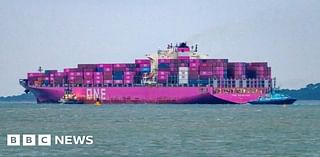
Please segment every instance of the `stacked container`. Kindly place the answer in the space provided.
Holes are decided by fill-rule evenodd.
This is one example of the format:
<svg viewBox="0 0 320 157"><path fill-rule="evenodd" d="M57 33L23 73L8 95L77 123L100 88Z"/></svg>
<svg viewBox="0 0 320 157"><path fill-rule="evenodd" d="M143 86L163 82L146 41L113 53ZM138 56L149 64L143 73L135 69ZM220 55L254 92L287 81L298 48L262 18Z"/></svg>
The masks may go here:
<svg viewBox="0 0 320 157"><path fill-rule="evenodd" d="M66 77L66 73L62 72L56 72L55 74L54 72L54 76L53 79L50 75L50 82L54 84L60 84L61 85L65 83Z"/></svg>
<svg viewBox="0 0 320 157"><path fill-rule="evenodd" d="M189 78L189 84L197 84L199 79L199 73L200 59L190 59L189 70L189 75L188 80Z"/></svg>
<svg viewBox="0 0 320 157"><path fill-rule="evenodd" d="M43 73L28 73L27 75L28 81L30 85L34 85L38 86L42 85L45 79L46 76L47 78L47 75Z"/></svg>
<svg viewBox="0 0 320 157"><path fill-rule="evenodd" d="M249 63L247 67L246 77L249 78L265 79L269 79L271 77L268 67L267 62L252 62L254 63ZM271 69L270 70L271 72Z"/></svg>
<svg viewBox="0 0 320 157"><path fill-rule="evenodd" d="M78 69L79 69L84 72L93 72L97 70L97 65L95 64L78 64Z"/></svg>
<svg viewBox="0 0 320 157"><path fill-rule="evenodd" d="M179 63L177 59L159 59L158 62L158 83L171 84L177 84L178 82L178 71L179 73L178 65ZM180 64L184 64L182 61Z"/></svg>
<svg viewBox="0 0 320 157"><path fill-rule="evenodd" d="M112 84L113 82L113 72L112 74L113 69L113 65L111 64L98 64L97 67L97 72L101 72L103 76L102 75L103 80L103 84Z"/></svg>
<svg viewBox="0 0 320 157"><path fill-rule="evenodd" d="M103 72L94 72L93 75L93 84L98 85L102 85L104 82L103 76Z"/></svg>
<svg viewBox="0 0 320 157"><path fill-rule="evenodd" d="M178 79L179 84L188 84L189 69L189 67L179 67L179 81Z"/></svg>
<svg viewBox="0 0 320 157"><path fill-rule="evenodd" d="M89 71L85 72L84 73L84 82L83 80L84 84L88 85L92 85L93 83L93 72L87 72Z"/></svg>
<svg viewBox="0 0 320 157"><path fill-rule="evenodd" d="M68 81L70 84L82 84L83 82L83 73L81 72L69 72L67 73Z"/></svg>
<svg viewBox="0 0 320 157"><path fill-rule="evenodd" d="M240 62L232 62L228 63L228 78L233 79L244 79L246 76L246 63Z"/></svg>

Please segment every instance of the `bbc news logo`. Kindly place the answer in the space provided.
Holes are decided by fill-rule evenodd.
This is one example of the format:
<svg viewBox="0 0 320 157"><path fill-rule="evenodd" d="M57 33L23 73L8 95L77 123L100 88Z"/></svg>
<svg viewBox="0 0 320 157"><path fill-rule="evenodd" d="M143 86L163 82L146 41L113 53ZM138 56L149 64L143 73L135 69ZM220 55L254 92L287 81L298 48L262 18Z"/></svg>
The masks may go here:
<svg viewBox="0 0 320 157"><path fill-rule="evenodd" d="M34 146L38 145L39 146L51 146L51 144L58 145L73 145L71 144L80 145L90 145L94 143L93 138L93 136L51 136L51 134L37 134L39 135L33 134L22 134L22 136L19 134L7 134L7 146Z"/></svg>

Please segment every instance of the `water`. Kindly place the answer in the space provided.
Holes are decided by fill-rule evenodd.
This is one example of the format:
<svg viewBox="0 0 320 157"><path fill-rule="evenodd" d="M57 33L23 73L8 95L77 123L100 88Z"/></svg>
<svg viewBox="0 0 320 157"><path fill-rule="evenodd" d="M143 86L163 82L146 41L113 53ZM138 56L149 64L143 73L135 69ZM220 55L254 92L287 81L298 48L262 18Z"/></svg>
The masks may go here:
<svg viewBox="0 0 320 157"><path fill-rule="evenodd" d="M320 156L320 101L297 102L291 106L261 106L239 105L111 105L98 107L87 105L62 105L22 103L0 103L0 156L95 156L172 156L176 157L197 156L297 156ZM67 135L94 135L94 145L53 145L49 147L10 147L6 146L6 137L7 133L26 133L43 134L47 133L60 136Z"/></svg>

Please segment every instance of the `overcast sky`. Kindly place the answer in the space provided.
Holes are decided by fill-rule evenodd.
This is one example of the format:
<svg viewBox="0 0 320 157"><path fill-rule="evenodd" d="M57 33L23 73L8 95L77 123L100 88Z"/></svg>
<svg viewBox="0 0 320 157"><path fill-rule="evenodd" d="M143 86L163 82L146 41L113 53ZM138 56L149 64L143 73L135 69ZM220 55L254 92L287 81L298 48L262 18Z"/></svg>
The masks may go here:
<svg viewBox="0 0 320 157"><path fill-rule="evenodd" d="M192 1L188 0L179 1L167 0L131 0L123 1L119 0L109 1L102 0L98 1L92 0L88 1L42 0L0 0L0 95L8 95L21 94L23 90L18 83L18 78L26 78L26 72L36 71L39 65L46 69L57 69L61 70L65 67L74 67L79 63L133 62L135 58L143 58L145 54L153 52L161 48L165 48L166 44L173 42L187 41L191 44L197 43L201 52L208 54L213 58L227 58L231 61L267 61L272 67L272 74L277 77L278 83L282 88L299 88L308 83L320 82L319 62L320 64L320 0L314 0L196 0Z"/></svg>

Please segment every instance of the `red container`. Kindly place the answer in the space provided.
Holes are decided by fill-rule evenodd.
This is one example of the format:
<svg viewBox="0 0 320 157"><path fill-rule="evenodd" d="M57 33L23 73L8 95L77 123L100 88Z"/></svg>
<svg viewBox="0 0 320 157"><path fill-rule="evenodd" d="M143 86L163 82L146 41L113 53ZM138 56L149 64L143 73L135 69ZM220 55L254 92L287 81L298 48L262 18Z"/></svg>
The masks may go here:
<svg viewBox="0 0 320 157"><path fill-rule="evenodd" d="M81 69L92 69L97 67L97 65L95 64L78 64L78 68Z"/></svg>
<svg viewBox="0 0 320 157"><path fill-rule="evenodd" d="M103 79L108 80L112 80L113 78L113 76L104 76Z"/></svg>
<svg viewBox="0 0 320 157"><path fill-rule="evenodd" d="M126 71L126 67L113 67L113 71Z"/></svg>

